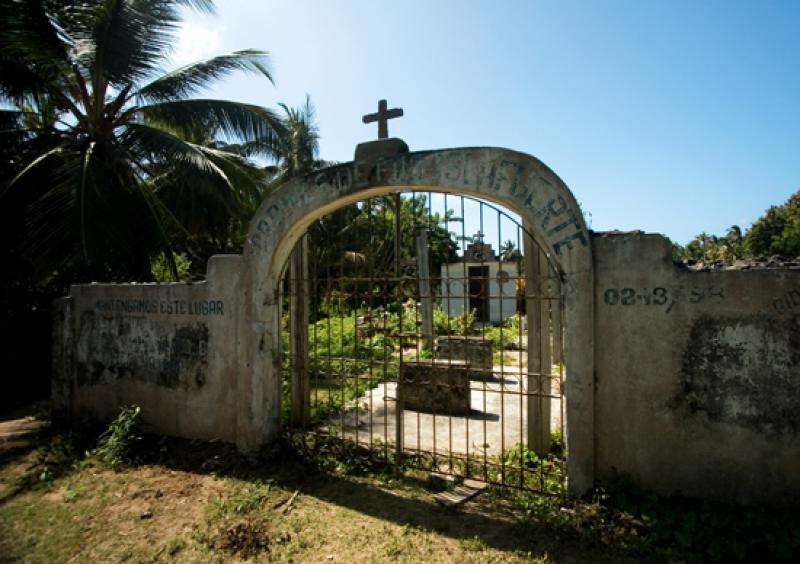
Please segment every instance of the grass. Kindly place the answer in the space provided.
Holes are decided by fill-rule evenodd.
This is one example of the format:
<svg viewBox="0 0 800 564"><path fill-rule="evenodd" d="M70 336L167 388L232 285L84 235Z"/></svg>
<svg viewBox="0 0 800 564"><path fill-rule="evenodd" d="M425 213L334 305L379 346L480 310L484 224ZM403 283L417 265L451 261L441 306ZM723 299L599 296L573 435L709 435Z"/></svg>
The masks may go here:
<svg viewBox="0 0 800 564"><path fill-rule="evenodd" d="M284 447L255 458L240 457L230 445L143 436L134 462L116 470L93 454L86 455L99 433L87 440L85 432L50 431L32 437L27 447L0 453L0 561L5 562L217 562L240 561L321 562L340 561L588 562L790 560L800 548L798 518L791 512L739 511L695 502L658 500L636 492L622 497L599 492L584 500L568 500L491 488L467 504L455 509L437 506L428 474L409 470L402 478L384 468L350 464L309 463Z"/></svg>

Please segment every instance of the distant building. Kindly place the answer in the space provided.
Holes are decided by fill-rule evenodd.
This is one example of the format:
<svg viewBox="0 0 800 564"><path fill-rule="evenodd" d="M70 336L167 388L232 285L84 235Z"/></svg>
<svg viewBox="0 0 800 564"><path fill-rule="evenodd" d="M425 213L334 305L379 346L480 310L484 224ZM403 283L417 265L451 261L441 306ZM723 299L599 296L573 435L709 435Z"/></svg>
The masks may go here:
<svg viewBox="0 0 800 564"><path fill-rule="evenodd" d="M442 265L441 282L441 300L443 310L450 316L461 315L464 311L475 310L476 322L497 325L502 323L517 312L517 267L515 262L503 262L495 253L491 245L481 242L479 234L478 241L468 245L463 257L456 262Z"/></svg>

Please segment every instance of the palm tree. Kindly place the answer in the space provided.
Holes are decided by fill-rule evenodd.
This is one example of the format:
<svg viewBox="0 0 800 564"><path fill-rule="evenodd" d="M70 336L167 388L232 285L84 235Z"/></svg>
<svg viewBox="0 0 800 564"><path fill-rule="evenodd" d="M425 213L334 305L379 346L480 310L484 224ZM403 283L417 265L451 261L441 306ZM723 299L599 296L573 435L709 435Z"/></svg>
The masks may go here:
<svg viewBox="0 0 800 564"><path fill-rule="evenodd" d="M0 197L3 211L16 223L27 254L46 270L69 269L77 276L99 279L148 278L151 257L164 251L173 267L171 242L192 227L188 218L221 213L223 225L262 189L245 158L215 141L248 143L250 153L272 156L285 128L277 116L266 108L232 101L190 98L213 82L235 71L254 73L273 81L263 51L247 50L216 57L161 74L184 6L207 12L213 11L213 0L0 0L0 99L9 109L0 110L0 144L15 143L16 151L8 166L12 170ZM195 208L186 210L187 192Z"/></svg>
<svg viewBox="0 0 800 564"><path fill-rule="evenodd" d="M319 147L319 130L316 121L316 112L309 96L306 95L305 105L297 108L291 108L283 103L279 103L285 114L283 118L284 130L275 149L277 164L266 168L267 173L271 176L271 185L276 186L284 183L290 179L331 165L331 162L318 159ZM243 149L247 154L249 147L244 145Z"/></svg>
<svg viewBox="0 0 800 564"><path fill-rule="evenodd" d="M516 247L516 244L512 240L508 240L501 244L499 251L500 251L501 260L504 262L510 262L514 261L519 257L519 253Z"/></svg>

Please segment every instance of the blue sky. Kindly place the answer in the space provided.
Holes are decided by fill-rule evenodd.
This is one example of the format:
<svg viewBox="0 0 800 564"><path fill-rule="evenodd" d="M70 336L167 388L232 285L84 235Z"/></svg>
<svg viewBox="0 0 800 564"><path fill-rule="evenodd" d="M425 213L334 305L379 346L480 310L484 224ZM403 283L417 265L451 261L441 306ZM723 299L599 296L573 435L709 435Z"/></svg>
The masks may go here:
<svg viewBox="0 0 800 564"><path fill-rule="evenodd" d="M390 135L403 138L413 150L466 146L499 146L530 153L549 165L567 184L590 216L594 230L635 229L662 233L683 244L701 231L721 234L733 223L746 227L772 205L782 203L800 187L800 2L532 1L482 2L472 0L326 1L218 0L214 17L190 13L175 45L176 64L247 47L270 51L276 86L252 76L229 77L209 94L274 107L280 102L299 107L308 93L316 107L321 136L321 158L350 161L356 144L376 137L376 126L361 124L361 115L375 111L380 97L405 110L405 117L389 122Z"/></svg>

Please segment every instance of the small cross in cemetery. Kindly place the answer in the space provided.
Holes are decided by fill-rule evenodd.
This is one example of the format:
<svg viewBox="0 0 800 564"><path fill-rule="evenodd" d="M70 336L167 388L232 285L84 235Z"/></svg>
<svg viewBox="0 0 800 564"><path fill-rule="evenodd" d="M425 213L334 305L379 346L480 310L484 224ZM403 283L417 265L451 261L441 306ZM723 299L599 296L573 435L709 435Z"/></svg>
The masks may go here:
<svg viewBox="0 0 800 564"><path fill-rule="evenodd" d="M384 99L378 102L378 113L368 114L363 116L363 123L367 124L373 122L378 122L378 139L388 139L388 120L391 119L403 116L403 109L399 108L387 109L387 101Z"/></svg>

